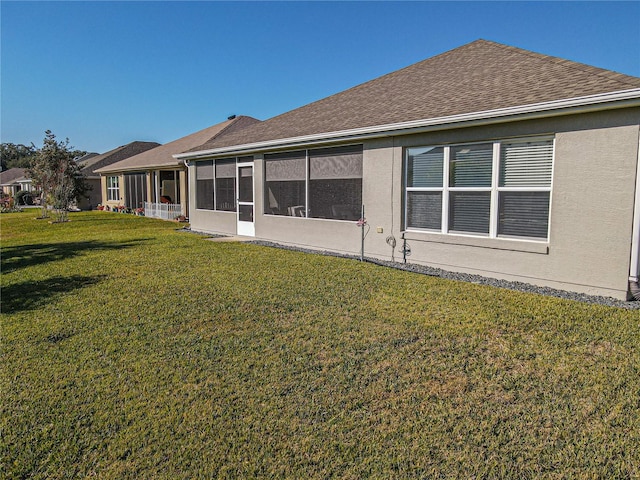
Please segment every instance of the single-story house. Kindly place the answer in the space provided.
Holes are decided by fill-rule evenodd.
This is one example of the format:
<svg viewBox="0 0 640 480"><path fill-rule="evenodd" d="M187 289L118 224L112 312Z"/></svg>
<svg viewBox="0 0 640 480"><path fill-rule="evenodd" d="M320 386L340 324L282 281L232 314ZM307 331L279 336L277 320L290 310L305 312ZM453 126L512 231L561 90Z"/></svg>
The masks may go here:
<svg viewBox="0 0 640 480"><path fill-rule="evenodd" d="M167 219L173 219L182 215L186 217L189 213L187 172L184 162L173 157L173 155L195 147L219 137L234 132L259 121L248 116L231 116L226 121L173 141L95 170L96 173L102 175L102 204L111 208L121 206L131 209L143 208L146 216Z"/></svg>
<svg viewBox="0 0 640 480"><path fill-rule="evenodd" d="M161 145L156 142L135 141L125 145L120 146L105 153L101 154L90 153L77 160L79 166L87 184L90 188L86 198L82 198L78 203L78 207L84 210L88 210L95 209L102 201L102 188L100 175L96 171L101 168L111 164L156 147Z"/></svg>
<svg viewBox="0 0 640 480"><path fill-rule="evenodd" d="M640 78L634 77L485 40L478 40L302 107L213 140L175 157L188 163L190 190L190 221L192 229L205 232L244 235L295 246L355 254L361 253L361 228L357 225L364 205L366 218L364 256L399 260L411 249L407 261L449 270L529 283L552 288L627 299L638 289L640 249L640 172L638 158L640 131Z"/></svg>
<svg viewBox="0 0 640 480"><path fill-rule="evenodd" d="M23 168L11 168L0 173L0 186L3 195L7 195L13 197L20 191L33 191L34 189L31 178L28 176L27 169Z"/></svg>

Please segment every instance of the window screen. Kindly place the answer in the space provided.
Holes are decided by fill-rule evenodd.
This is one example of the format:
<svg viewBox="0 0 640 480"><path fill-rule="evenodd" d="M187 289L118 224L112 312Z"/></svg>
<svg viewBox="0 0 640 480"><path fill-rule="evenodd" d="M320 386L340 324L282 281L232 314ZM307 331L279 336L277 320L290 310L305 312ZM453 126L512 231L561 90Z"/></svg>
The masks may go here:
<svg viewBox="0 0 640 480"><path fill-rule="evenodd" d="M213 161L198 161L196 164L196 208L201 209L213 210L214 206L214 172Z"/></svg>
<svg viewBox="0 0 640 480"><path fill-rule="evenodd" d="M344 220L357 220L361 214L362 196L362 146L354 146L320 149L309 151L309 216L315 218L324 218Z"/></svg>
<svg viewBox="0 0 640 480"><path fill-rule="evenodd" d="M216 210L227 211L236 211L236 163L235 159L221 159L215 161L215 182Z"/></svg>
<svg viewBox="0 0 640 480"><path fill-rule="evenodd" d="M299 151L265 155L265 192L264 213L268 214L292 216L306 216L306 151Z"/></svg>
<svg viewBox="0 0 640 480"><path fill-rule="evenodd" d="M165 171L160 171L160 203L176 204L180 202L179 187L179 173L172 170Z"/></svg>
<svg viewBox="0 0 640 480"><path fill-rule="evenodd" d="M125 205L127 208L134 209L142 207L147 200L146 175L145 173L129 173L124 175L125 187Z"/></svg>

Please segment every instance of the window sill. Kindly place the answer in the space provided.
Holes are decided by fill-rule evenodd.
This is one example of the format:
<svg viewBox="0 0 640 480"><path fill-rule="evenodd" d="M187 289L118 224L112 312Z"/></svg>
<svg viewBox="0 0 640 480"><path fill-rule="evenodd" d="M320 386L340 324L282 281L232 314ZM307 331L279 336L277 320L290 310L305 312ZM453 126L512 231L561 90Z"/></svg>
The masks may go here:
<svg viewBox="0 0 640 480"><path fill-rule="evenodd" d="M545 241L536 241L513 239L497 238L493 238L437 233L422 231L409 231L403 232L404 238L409 241L415 241L468 246L501 250L515 251L539 254L549 254L549 244Z"/></svg>

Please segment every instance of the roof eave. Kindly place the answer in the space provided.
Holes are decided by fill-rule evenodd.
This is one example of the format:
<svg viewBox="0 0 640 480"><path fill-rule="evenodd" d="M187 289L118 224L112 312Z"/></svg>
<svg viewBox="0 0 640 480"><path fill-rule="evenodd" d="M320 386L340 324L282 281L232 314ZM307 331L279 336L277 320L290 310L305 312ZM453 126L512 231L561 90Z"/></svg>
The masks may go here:
<svg viewBox="0 0 640 480"><path fill-rule="evenodd" d="M180 160L176 160L174 163L152 164L141 166L132 166L115 168L111 168L111 166L103 167L94 172L101 174L123 172L137 171L141 171L153 169L174 168L180 167L184 165L184 161Z"/></svg>
<svg viewBox="0 0 640 480"><path fill-rule="evenodd" d="M32 183L32 179L24 177L20 177L9 181L10 182L0 183L0 186L12 186L21 184L26 183Z"/></svg>
<svg viewBox="0 0 640 480"><path fill-rule="evenodd" d="M245 155L257 152L285 148L292 148L330 142L355 141L388 136L403 135L451 128L453 126L460 127L476 126L509 121L540 118L610 109L625 108L640 106L640 88L618 91L533 104L426 119L309 135L304 136L271 140L199 151L174 154L174 158L185 161L222 155Z"/></svg>

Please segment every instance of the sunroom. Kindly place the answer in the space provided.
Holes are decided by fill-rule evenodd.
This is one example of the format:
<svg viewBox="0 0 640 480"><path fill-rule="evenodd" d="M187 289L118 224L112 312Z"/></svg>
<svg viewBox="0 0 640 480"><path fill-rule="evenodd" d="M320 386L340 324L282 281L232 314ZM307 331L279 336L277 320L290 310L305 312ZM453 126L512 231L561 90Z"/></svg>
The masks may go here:
<svg viewBox="0 0 640 480"><path fill-rule="evenodd" d="M103 205L112 210L124 210L134 212L144 212L145 216L170 220L174 219L182 215L186 216L188 211L187 196L184 192L186 188L186 176L183 170L173 169L166 170L130 171L105 175L103 188L104 194Z"/></svg>

